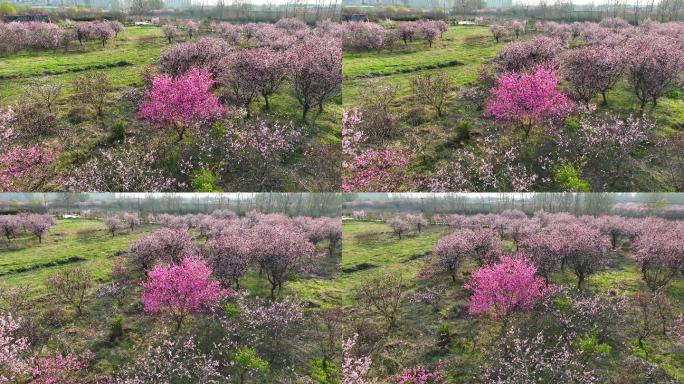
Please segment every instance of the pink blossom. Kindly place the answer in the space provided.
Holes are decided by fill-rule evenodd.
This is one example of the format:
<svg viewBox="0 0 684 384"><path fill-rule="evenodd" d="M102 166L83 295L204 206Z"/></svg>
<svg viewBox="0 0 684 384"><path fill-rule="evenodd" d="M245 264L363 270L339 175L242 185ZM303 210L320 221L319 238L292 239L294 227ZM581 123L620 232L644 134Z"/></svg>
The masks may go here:
<svg viewBox="0 0 684 384"><path fill-rule="evenodd" d="M343 358L341 374L342 384L373 384L377 381L367 377L372 362L369 356L358 357L354 357L352 353L358 338L358 334L354 334L351 338L345 339L342 344L342 354Z"/></svg>
<svg viewBox="0 0 684 384"><path fill-rule="evenodd" d="M57 354L51 356L38 358L35 361L33 366L30 370L32 378L32 383L41 384L64 384L78 382L84 378L87 374L87 368L94 354L89 350L80 355L69 353L65 355Z"/></svg>
<svg viewBox="0 0 684 384"><path fill-rule="evenodd" d="M26 362L23 356L24 352L29 348L28 340L17 333L21 327L21 319L14 318L11 314L0 315L0 383L10 382L25 369Z"/></svg>
<svg viewBox="0 0 684 384"><path fill-rule="evenodd" d="M512 312L531 309L534 305L544 294L544 281L535 277L536 269L533 264L528 261L523 257L514 257L503 256L501 263L483 267L473 272L471 280L464 287L474 292L469 301L469 313L477 315L487 313L491 314L498 319L506 319Z"/></svg>
<svg viewBox="0 0 684 384"><path fill-rule="evenodd" d="M494 117L496 121L507 126L516 126L524 130L526 139L533 127L551 120L562 119L574 111L575 105L567 96L557 90L559 78L554 70L540 66L534 68L532 72L519 74L513 73L503 75L499 78L498 86L491 90L492 97L487 103L486 109L488 114Z"/></svg>
<svg viewBox="0 0 684 384"><path fill-rule="evenodd" d="M193 313L201 312L209 309L230 292L221 288L218 282L210 280L211 270L202 259L192 256L186 256L179 265L164 265L153 268L148 274L147 280L141 284L143 288L141 299L145 312L153 314L161 313L170 317L176 322L176 329L179 329L187 316Z"/></svg>
<svg viewBox="0 0 684 384"><path fill-rule="evenodd" d="M193 68L186 75L182 75L174 79L168 75L163 75L156 77L152 80L152 88L145 93L146 99L139 104L140 116L161 128L173 128L181 141L185 132L217 119L225 112L217 97L210 92L213 82L208 70Z"/></svg>

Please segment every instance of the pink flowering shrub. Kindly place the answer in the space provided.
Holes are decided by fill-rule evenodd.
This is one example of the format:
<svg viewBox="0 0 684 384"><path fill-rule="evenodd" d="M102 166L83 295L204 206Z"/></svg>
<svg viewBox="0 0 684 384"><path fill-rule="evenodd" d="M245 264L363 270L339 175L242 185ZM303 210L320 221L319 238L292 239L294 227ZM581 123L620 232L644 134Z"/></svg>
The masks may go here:
<svg viewBox="0 0 684 384"><path fill-rule="evenodd" d="M550 183L549 177L539 172L548 168L549 158L541 154L534 156L531 160L525 157L526 148L524 139L509 140L505 137L496 137L492 135L487 137L471 146L456 150L453 158L443 164L439 164L436 170L425 182L428 189L433 192L460 191L470 192L481 191L527 191L542 188ZM540 166L532 168L530 162Z"/></svg>
<svg viewBox="0 0 684 384"><path fill-rule="evenodd" d="M310 261L314 255L315 248L302 231L282 224L272 224L261 222L255 229L253 252L254 258L258 263L261 271L265 274L271 286L271 298L275 299L276 289L280 292L284 283L297 272L306 272L311 265Z"/></svg>
<svg viewBox="0 0 684 384"><path fill-rule="evenodd" d="M38 146L27 147L18 145L9 148L0 154L0 191L7 191L30 190L36 188L48 175L48 168L56 159L56 151ZM2 150L2 143L0 143L0 150Z"/></svg>
<svg viewBox="0 0 684 384"><path fill-rule="evenodd" d="M211 239L207 243L207 251L214 275L219 279L224 287L230 287L233 283L238 290L240 288L239 279L246 273L247 269L252 261L252 250L251 245L254 240L250 238L250 234L228 233Z"/></svg>
<svg viewBox="0 0 684 384"><path fill-rule="evenodd" d="M489 314L505 322L510 315L517 311L531 309L539 299L543 297L545 284L543 280L535 276L536 272L534 265L522 257L514 257L503 256L501 263L483 267L473 272L471 280L463 287L473 291L468 308L470 315Z"/></svg>
<svg viewBox="0 0 684 384"><path fill-rule="evenodd" d="M491 90L492 98L487 102L486 107L487 114L493 116L498 123L511 127L516 127L523 130L526 139L534 126L553 120L563 119L575 110L575 105L567 96L557 90L560 79L555 70L539 66L533 69L531 73L516 74L516 73L505 74L500 77L497 86Z"/></svg>
<svg viewBox="0 0 684 384"><path fill-rule="evenodd" d="M212 272L203 260L192 256L186 256L179 265L164 265L153 268L148 274L147 280L142 283L143 291L141 299L145 312L152 314L160 313L173 319L177 330L181 327L183 322L190 314L204 311L209 309L229 293L217 283L209 278Z"/></svg>
<svg viewBox="0 0 684 384"><path fill-rule="evenodd" d="M570 82L572 93L581 101L587 105L597 93L601 93L603 100L603 104L607 103L606 93L613 87L623 74L623 67L622 58L618 50L602 45L591 46L574 49L567 53L564 57L563 63L565 72Z"/></svg>
<svg viewBox="0 0 684 384"><path fill-rule="evenodd" d="M135 267L143 271L151 269L157 262L162 261L168 263L179 264L182 260L183 256L193 252L193 237L184 229L166 228L162 228L150 234L141 237L131 244L128 251L129 257L129 262Z"/></svg>
<svg viewBox="0 0 684 384"><path fill-rule="evenodd" d="M446 383L447 378L444 369L445 364L441 359L433 370L426 369L425 367L419 366L412 368L405 368L402 373L391 378L390 381L393 384L441 384Z"/></svg>
<svg viewBox="0 0 684 384"><path fill-rule="evenodd" d="M21 326L21 319L16 319L10 314L4 314L0 316L0 383L9 383L25 369L26 363L24 355L29 346L28 341L25 337L20 336L19 333Z"/></svg>
<svg viewBox="0 0 684 384"><path fill-rule="evenodd" d="M228 99L244 107L249 117L250 105L256 97L263 97L265 104L265 109L269 108L269 97L274 94L286 79L286 57L283 53L267 48L257 48L253 49L244 49L231 53L222 63L224 67L221 76L221 81L226 87Z"/></svg>
<svg viewBox="0 0 684 384"><path fill-rule="evenodd" d="M669 87L676 82L678 77L684 69L684 51L681 46L681 42L672 37L653 34L642 34L631 38L623 47L622 57L627 75L635 95L640 103L640 108L643 114L646 103L651 101L654 107L659 99Z"/></svg>
<svg viewBox="0 0 684 384"><path fill-rule="evenodd" d="M0 192L9 191L25 191L35 189L48 175L48 167L57 159L58 151L37 145L28 146L19 142L19 133L16 126L17 116L13 109L9 108L0 111Z"/></svg>
<svg viewBox="0 0 684 384"><path fill-rule="evenodd" d="M345 339L342 344L342 359L341 380L342 384L373 384L377 382L376 380L367 377L372 362L369 356L357 357L353 356L353 350L356 344L358 338L358 334L354 334L351 338Z"/></svg>
<svg viewBox="0 0 684 384"><path fill-rule="evenodd" d="M352 170L349 175L343 177L342 190L346 192L380 191L399 191L407 189L408 178L406 172L409 164L415 155L414 153L398 149L392 149L389 148L380 150L366 150L355 156L350 162L349 167Z"/></svg>
<svg viewBox="0 0 684 384"><path fill-rule="evenodd" d="M91 351L87 351L79 355L69 353L65 355L57 354L46 357L40 357L36 358L33 365L30 369L31 379L31 383L42 384L66 384L87 382L84 378L87 374L87 368L94 355Z"/></svg>
<svg viewBox="0 0 684 384"><path fill-rule="evenodd" d="M342 122L342 151L345 158L342 162L343 177L342 182L342 190L346 192L359 191L398 191L406 189L409 183L409 177L406 169L413 158L415 153L409 153L402 150L389 149L379 150L370 149L364 150L362 146L368 138L360 128L362 120L361 112L357 110L343 111Z"/></svg>
<svg viewBox="0 0 684 384"><path fill-rule="evenodd" d="M152 79L152 85L150 90L146 91L145 98L139 105L139 116L161 128L171 129L177 133L179 142L182 140L186 131L195 129L220 117L225 112L217 97L210 92L214 83L209 72L203 69L194 68L189 70L187 74L179 76L175 79L168 75L162 75Z"/></svg>
<svg viewBox="0 0 684 384"><path fill-rule="evenodd" d="M227 347L219 343L213 346L210 351L206 351L192 336L187 337L158 333L149 336L149 340L146 346L138 353L134 359L117 372L115 383L120 384L176 383L188 383L221 384L232 382L230 377L222 373L223 362L219 360L220 352L219 348ZM232 361L225 361L226 365L232 364Z"/></svg>
<svg viewBox="0 0 684 384"><path fill-rule="evenodd" d="M60 183L70 191L108 192L112 191L123 192L141 191L152 192L159 192L182 189L186 186L174 177L169 176L167 171L160 167L160 156L158 151L131 138L126 140L117 147L102 149L82 165L60 178Z"/></svg>
<svg viewBox="0 0 684 384"><path fill-rule="evenodd" d="M675 319L674 333L678 338L680 342L680 343L684 343L684 314L680 313Z"/></svg>
<svg viewBox="0 0 684 384"><path fill-rule="evenodd" d="M299 41L288 50L289 74L292 94L299 103L302 109L302 120L306 121L308 115L312 108L316 108L319 113L323 112L324 104L340 92L342 80L342 63L341 56L342 48L341 43L338 39L316 36L310 36Z"/></svg>
<svg viewBox="0 0 684 384"><path fill-rule="evenodd" d="M199 68L204 69L210 72L215 80L222 71L221 60L230 52L230 47L228 43L222 39L211 37L204 37L197 40L176 44L167 49L157 58L156 62L159 66L161 71L175 77L183 75L193 68ZM170 31L177 33L176 27L171 26Z"/></svg>
<svg viewBox="0 0 684 384"><path fill-rule="evenodd" d="M270 301L257 298L253 300L249 300L249 296L245 294L239 297L238 302L239 307L246 326L253 331L264 331L266 334L275 332L278 333L284 331L289 327L302 322L305 319L303 309L303 304L296 296L292 297L287 297L280 300Z"/></svg>
<svg viewBox="0 0 684 384"><path fill-rule="evenodd" d="M518 41L510 43L496 53L494 61L501 72L514 72L518 73L533 70L535 66L553 67L555 59L562 49L561 45L557 39L541 36L527 41Z"/></svg>
<svg viewBox="0 0 684 384"><path fill-rule="evenodd" d="M408 177L406 168L413 158L415 154L393 149L375 150L371 149L363 150L362 146L368 138L360 128L362 117L361 112L354 110L342 112L342 152L346 158L342 161L342 191L347 192L378 191L399 191L405 189Z"/></svg>
<svg viewBox="0 0 684 384"><path fill-rule="evenodd" d="M557 383L580 384L596 384L600 382L595 373L575 350L574 346L562 337L554 338L545 336L542 332L529 334L528 330L513 327L504 334L488 356L488 362L481 375L482 382L489 383L502 383L509 382L511 378L521 378L527 383Z"/></svg>

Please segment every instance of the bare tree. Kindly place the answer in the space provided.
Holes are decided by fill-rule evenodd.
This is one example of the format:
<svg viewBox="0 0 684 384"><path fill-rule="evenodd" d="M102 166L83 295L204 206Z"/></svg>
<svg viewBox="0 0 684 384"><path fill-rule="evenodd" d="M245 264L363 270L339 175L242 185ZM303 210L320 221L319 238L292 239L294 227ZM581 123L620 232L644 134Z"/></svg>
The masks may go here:
<svg viewBox="0 0 684 384"><path fill-rule="evenodd" d="M62 85L60 84L43 82L35 82L35 83L28 85L25 91L26 96L37 104L45 107L50 112L52 112L52 107L60 98L62 90Z"/></svg>
<svg viewBox="0 0 684 384"><path fill-rule="evenodd" d="M66 304L74 307L78 315L81 315L83 307L87 299L88 293L93 284L92 278L87 271L79 267L66 269L51 276L46 279L46 286L52 288L52 294L60 301Z"/></svg>
<svg viewBox="0 0 684 384"><path fill-rule="evenodd" d="M401 275L398 273L387 273L367 279L356 288L356 298L371 312L381 316L385 319L389 328L395 327L399 306L405 294L405 289Z"/></svg>

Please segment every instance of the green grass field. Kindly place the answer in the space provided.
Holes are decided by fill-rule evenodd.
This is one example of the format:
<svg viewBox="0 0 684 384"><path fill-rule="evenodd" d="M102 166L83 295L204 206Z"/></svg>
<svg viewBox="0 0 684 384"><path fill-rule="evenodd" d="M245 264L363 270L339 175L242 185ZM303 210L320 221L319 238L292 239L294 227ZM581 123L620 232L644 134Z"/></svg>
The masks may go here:
<svg viewBox="0 0 684 384"><path fill-rule="evenodd" d="M417 174L433 172L439 162L448 162L456 149L468 144L463 138L462 127L467 127L468 137L475 138L487 135L501 136L501 128L494 127L491 119L485 117L482 106L457 98L465 91L479 85L479 68L494 57L497 51L509 43L510 39L496 43L486 26L453 26L430 48L425 41L417 39L405 45L400 40L393 50L373 51L346 50L343 54L343 102L346 109L359 106L361 102L360 93L368 87L385 84L398 87L396 98L391 102L389 111L395 122L396 134L370 146L378 145L415 150L420 154L412 163L408 170ZM418 73L447 72L457 89L447 100L443 108L443 117L438 117L433 109L414 95L409 80ZM684 99L681 92L674 89L660 99L656 107L646 106L646 116L657 125L653 137L661 137L683 132L684 126ZM607 95L608 105L602 105L599 94L594 101L597 106L596 116L608 111L623 118L639 115L639 105L626 80L621 80ZM628 190L659 191L671 191L676 188L661 176L662 170L652 165L640 154L637 160L641 165L634 175L633 186ZM530 32L521 39L529 39L535 35ZM561 83L561 88L567 87L566 83Z"/></svg>
<svg viewBox="0 0 684 384"><path fill-rule="evenodd" d="M386 348L376 346L377 352L372 355L377 375L381 375L394 366L432 365L441 358L450 363L450 374L458 381L471 379L482 363L483 346L498 333L498 325L485 319L478 319L468 315L466 309L469 294L463 287L469 272L477 267L471 262L460 268L459 277L454 284L446 277L436 283L446 288L440 311L434 312L426 305L412 305L403 300L399 313L399 319L396 328L387 333L383 342ZM423 287L425 283L415 277L424 264L426 256L440 237L451 232L447 226L430 226L422 234L412 233L399 240L392 232L391 228L384 223L348 220L343 223L343 269L361 267L365 269L342 274L352 287L370 276L379 275L391 271L401 274L408 296L414 291ZM637 265L622 251L613 264L588 277L586 291L596 293L616 289L628 295L647 290ZM648 354L634 346L632 353L658 365L676 381L684 380L684 353L674 347L677 341L670 336L657 335L649 339L647 346ZM676 312L684 308L684 278L678 276L670 285L666 292ZM445 323L449 324L454 340L453 344L447 352L436 350L435 339L439 326ZM576 279L570 271L555 273L551 278L552 283L575 287ZM357 307L352 310L359 316L364 316L365 310ZM511 251L514 245L506 239L503 246ZM614 362L606 362L602 368L610 370Z"/></svg>
<svg viewBox="0 0 684 384"><path fill-rule="evenodd" d="M91 271L96 278L106 279L113 261L115 257L127 251L129 245L138 237L150 231L153 227L147 226L140 227L132 231L124 231L120 234L113 237L108 233L104 224L97 220L73 219L62 219L44 238L42 243L38 243L38 239L32 236L24 236L13 240L9 243L3 241L0 247L0 283L5 285L30 284L36 293L44 293L43 279L58 270L70 267L76 264ZM51 262L59 262L73 257L84 260L56 266L41 267L35 270L29 270ZM22 268L29 269L27 272L21 272Z"/></svg>
<svg viewBox="0 0 684 384"><path fill-rule="evenodd" d="M344 51L343 56L343 101L346 107L354 105L357 99L359 89L365 85L372 78L384 83L400 85L399 98L409 96L410 88L408 79L412 73L424 71L441 70L447 71L458 85L464 85L476 81L479 66L494 56L497 50L503 47L504 43L497 44L488 34L487 27L453 27L434 43L432 49L423 41L408 42L408 46L404 46L403 42L398 42L393 52L359 51ZM435 68L446 63L453 65L442 68Z"/></svg>
<svg viewBox="0 0 684 384"><path fill-rule="evenodd" d="M82 47L75 41L66 52L62 49L55 52L43 51L22 52L9 56L0 56L0 94L3 104L9 104L21 96L23 86L39 80L64 84L66 97L72 93L71 83L78 73L90 70L102 70L106 73L115 86L122 88L140 85L140 72L145 65L151 64L168 45L159 28L151 26L128 26L118 37L111 40L103 47L96 41L85 42Z"/></svg>

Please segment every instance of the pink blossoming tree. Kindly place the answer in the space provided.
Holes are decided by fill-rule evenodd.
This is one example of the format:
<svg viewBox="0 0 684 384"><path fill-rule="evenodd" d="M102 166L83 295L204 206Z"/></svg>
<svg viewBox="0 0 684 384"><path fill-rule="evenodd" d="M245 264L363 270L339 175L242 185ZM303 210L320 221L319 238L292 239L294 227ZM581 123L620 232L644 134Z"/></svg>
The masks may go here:
<svg viewBox="0 0 684 384"><path fill-rule="evenodd" d="M229 233L211 239L207 244L207 250L214 275L216 276L224 287L230 287L233 283L238 290L240 287L239 280L245 273L252 260L251 245L253 241L248 234L234 233Z"/></svg>
<svg viewBox="0 0 684 384"><path fill-rule="evenodd" d="M295 228L283 225L271 225L267 223L261 223L255 230L255 242L253 250L254 257L258 262L262 272L264 272L271 286L271 298L275 300L275 290L281 291L284 282L297 272L306 271L308 262L314 253L314 247L303 233Z"/></svg>
<svg viewBox="0 0 684 384"><path fill-rule="evenodd" d="M495 318L506 323L511 314L518 311L531 309L538 300L543 296L545 284L543 280L535 276L536 270L533 264L520 255L516 257L503 257L501 263L483 267L473 272L471 281L466 284L465 288L474 291L469 301L469 313L475 315L490 314Z"/></svg>
<svg viewBox="0 0 684 384"><path fill-rule="evenodd" d="M182 141L185 133L190 130L196 129L200 126L219 118L225 112L217 97L210 92L214 83L209 72L203 69L192 68L186 75L179 76L175 79L168 75L162 75L153 79L151 89L145 92L145 99L139 105L139 113L141 118L150 122L158 127L175 131L178 136L178 142Z"/></svg>
<svg viewBox="0 0 684 384"><path fill-rule="evenodd" d="M141 270L146 271L151 268L159 261L164 261L168 263L180 264L183 255L193 251L193 245L192 238L186 230L181 229L162 228L150 234L139 238L129 247L130 263Z"/></svg>
<svg viewBox="0 0 684 384"><path fill-rule="evenodd" d="M180 329L186 318L192 314L207 310L228 294L218 283L210 279L211 270L204 261L196 257L188 256L183 259L180 265L165 265L156 267L149 272L147 280L142 283L143 291L141 299L145 312L152 314L160 314L170 317L176 325L176 330Z"/></svg>
<svg viewBox="0 0 684 384"><path fill-rule="evenodd" d="M538 66L530 73L517 74L513 73L503 75L499 78L497 86L491 90L492 98L486 103L486 110L489 115L493 116L498 123L511 127L516 127L523 130L526 139L534 126L545 123L550 120L561 119L573 112L575 105L566 95L556 90L560 79L553 69Z"/></svg>
<svg viewBox="0 0 684 384"><path fill-rule="evenodd" d="M631 247L635 250L635 257L641 268L643 279L649 288L654 292L664 289L668 284L680 271L684 269L684 238L681 231L676 228L664 229L650 229L639 235Z"/></svg>

